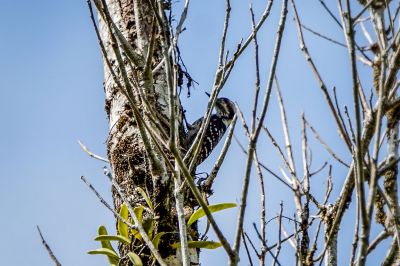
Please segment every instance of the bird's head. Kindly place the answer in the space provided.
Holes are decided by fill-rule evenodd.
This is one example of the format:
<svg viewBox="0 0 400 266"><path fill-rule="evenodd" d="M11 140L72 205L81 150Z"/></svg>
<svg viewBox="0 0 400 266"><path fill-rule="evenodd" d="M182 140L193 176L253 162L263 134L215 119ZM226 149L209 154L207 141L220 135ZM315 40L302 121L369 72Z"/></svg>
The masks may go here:
<svg viewBox="0 0 400 266"><path fill-rule="evenodd" d="M227 98L222 97L217 99L215 104L216 114L228 122L231 122L236 112L236 108L234 102L233 102Z"/></svg>

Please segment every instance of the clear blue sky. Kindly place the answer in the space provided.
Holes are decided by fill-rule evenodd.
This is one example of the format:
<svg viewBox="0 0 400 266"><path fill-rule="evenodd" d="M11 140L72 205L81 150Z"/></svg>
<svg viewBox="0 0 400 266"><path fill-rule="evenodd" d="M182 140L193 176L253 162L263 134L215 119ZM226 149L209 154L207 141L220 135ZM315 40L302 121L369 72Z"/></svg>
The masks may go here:
<svg viewBox="0 0 400 266"><path fill-rule="evenodd" d="M0 115L2 126L0 133L0 201L2 240L0 244L0 253L3 265L53 265L39 240L35 226L39 225L56 255L64 265L107 265L104 257L87 255L86 251L99 246L92 239L96 234L98 225L103 224L114 233L114 218L80 180L81 175L86 176L106 199L111 202L110 185L102 173L103 163L93 160L80 150L76 140L80 140L96 153L106 156L107 120L104 110L103 69L99 49L84 0L60 1L12 1L0 0L0 82L1 96ZM300 159L300 112L304 111L309 120L336 151L349 161L350 159L337 135L335 127L328 118L329 114L317 85L299 49L297 34L290 9L277 72L288 109L290 126L296 156ZM193 78L199 83L188 99L183 92L182 99L191 122L203 115L207 99L202 92L211 90L217 60L219 40L222 29L225 1L206 0L192 2L185 31L181 38L181 49L184 60ZM351 103L350 75L346 50L306 33L310 51L328 85L337 87L342 105ZM245 159L234 143L214 188L215 195L209 200L213 202L239 202ZM250 105L253 100L254 79L253 50L249 49L239 61L222 95L237 101L249 118ZM316 30L328 32L331 37L343 42L342 31L325 16L317 1L304 1L299 11L304 23ZM280 6L276 0L271 16L259 35L262 70L262 91L268 74ZM232 1L232 21L228 39L228 48L233 51L238 40L247 37L250 32L248 1ZM276 216L280 200L284 202L286 215L293 216L292 199L290 192L269 175L265 175L267 196L267 219ZM251 222L259 223L259 191L256 176L251 181L246 229L254 238ZM282 163L264 135L259 145L262 161L278 172ZM279 111L274 92L266 122L277 138L281 131ZM216 216L231 241L236 225L236 211L231 210ZM221 249L202 252L201 260L204 265L223 265L227 258ZM310 142L315 144L313 166L315 170L325 161L333 163L326 152L310 137ZM352 227L343 236L347 245L340 248L342 262L347 263L352 233ZM283 250L282 265L292 265L292 250L287 245ZM344 178L345 170L339 167L334 170L336 189L340 186ZM268 226L269 245L275 243L277 233L275 222ZM316 196L323 196L325 180L316 180ZM253 1L257 19L263 10L265 1ZM210 171L211 159L201 166L199 171ZM385 250L379 249L375 253L379 259ZM242 256L241 265L247 265L247 259ZM351 220L354 213L350 212L345 218ZM370 73L361 68L361 74L365 76ZM292 230L292 224L285 223L286 228ZM297 161L299 172L301 163ZM216 239L211 233L210 239Z"/></svg>

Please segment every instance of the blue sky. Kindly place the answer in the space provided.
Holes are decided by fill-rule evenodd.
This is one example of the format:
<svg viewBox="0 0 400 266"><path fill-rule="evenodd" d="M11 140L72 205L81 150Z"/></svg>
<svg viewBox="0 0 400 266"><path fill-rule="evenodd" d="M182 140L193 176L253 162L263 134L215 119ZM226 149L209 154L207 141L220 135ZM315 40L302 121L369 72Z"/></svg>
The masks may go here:
<svg viewBox="0 0 400 266"><path fill-rule="evenodd" d="M3 124L0 134L0 202L2 239L0 246L3 265L53 265L39 241L35 226L39 225L53 250L64 265L107 265L104 257L87 255L85 251L98 247L93 240L99 224L105 224L110 231L114 232L114 218L80 180L81 175L87 177L105 198L111 203L110 185L102 173L103 163L93 160L80 150L77 141L81 141L96 153L105 156L108 123L104 109L103 70L100 52L89 17L85 1L12 1L0 0L0 74L0 86L2 98L0 117ZM328 119L329 113L317 84L300 51L290 7L277 73L288 110L289 121L296 158L301 158L300 113L304 112L309 120L336 151L350 161L333 123ZM199 83L189 99L184 92L181 99L191 122L205 112L207 99L203 92L210 91L214 76L226 1L192 1L186 26L187 30L181 36L180 45L183 58L191 75ZM306 33L306 40L316 63L329 87L337 86L342 106L351 104L351 83L347 50ZM245 157L234 143L214 187L215 195L209 200L213 202L239 202ZM238 102L249 120L253 97L254 77L253 51L251 47L238 62L230 80L221 94ZM317 1L307 1L298 6L303 23L319 31L328 32L331 37L344 42L342 31L324 14ZM270 18L259 34L262 83L261 89L264 90L274 43L280 5L277 0ZM249 1L232 1L232 20L227 43L231 52L240 38L246 38L250 32ZM285 212L289 217L293 215L292 199L289 191L270 176L266 174L267 219L278 213L280 200L284 202ZM251 181L246 224L246 230L254 237L252 222L258 223L259 193L256 176ZM261 160L278 172L282 163L264 135L260 141L259 150ZM281 128L278 108L274 92L265 123L280 141ZM231 241L236 225L236 211L230 210L216 216ZM216 265L227 261L224 252L219 250L201 252L203 265ZM310 142L314 145L313 168L317 168L325 161L334 163L326 152L310 137ZM336 190L345 178L345 169L337 167L334 171ZM323 197L325 180L321 174L316 182L316 196ZM351 237L341 249L340 259L347 264ZM265 1L253 1L257 19L263 11ZM276 225L272 222L268 229L271 245L276 238ZM199 171L208 171L212 166L210 159L200 166ZM282 256L281 265L291 265L291 256ZM376 250L374 258L381 258L385 252L384 248ZM363 78L368 79L369 70L361 67L360 72ZM293 254L288 245L283 250L284 254ZM345 218L350 221L355 212L349 212ZM247 259L242 257L241 265L247 265ZM353 228L349 228L347 235L352 237ZM292 224L285 223L286 229L292 229ZM18 253L16 248L22 248L23 253ZM301 162L296 161L300 172ZM238 135L242 131L238 125ZM216 239L211 233L210 239Z"/></svg>

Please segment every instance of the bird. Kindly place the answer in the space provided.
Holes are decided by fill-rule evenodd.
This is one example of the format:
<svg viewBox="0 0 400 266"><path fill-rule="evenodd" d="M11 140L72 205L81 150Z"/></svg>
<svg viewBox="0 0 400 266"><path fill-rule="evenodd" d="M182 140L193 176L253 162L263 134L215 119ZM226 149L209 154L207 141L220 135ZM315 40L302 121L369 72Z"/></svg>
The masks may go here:
<svg viewBox="0 0 400 266"><path fill-rule="evenodd" d="M215 105L215 114L211 115L209 124L206 130L202 144L195 163L196 166L202 163L212 152L222 138L225 133L227 129L230 125L236 113L236 108L234 102L224 97L220 97L222 98L217 98ZM186 140L189 148L192 145L199 131L204 118L202 116L192 124L187 126L188 130Z"/></svg>

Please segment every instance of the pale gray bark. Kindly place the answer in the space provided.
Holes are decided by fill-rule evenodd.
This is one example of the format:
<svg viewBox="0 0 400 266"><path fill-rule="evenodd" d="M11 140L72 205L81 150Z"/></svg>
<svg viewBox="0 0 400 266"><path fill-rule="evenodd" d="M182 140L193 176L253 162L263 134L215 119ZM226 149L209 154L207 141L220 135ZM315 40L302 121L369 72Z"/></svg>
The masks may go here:
<svg viewBox="0 0 400 266"><path fill-rule="evenodd" d="M129 203L133 206L146 204L141 196L134 188L139 187L147 192L156 208L154 214L144 213L144 223L154 222L153 235L159 232L179 232L172 179L173 173L167 169L165 159L157 149L155 141L151 138L149 130L154 130L153 134L162 134L162 130L168 133L169 107L168 103L169 95L165 72L163 64L150 78L143 72L144 64L150 43L151 33L158 28L151 26L156 23L155 14L148 1L134 0L106 0L107 6L113 22L125 38L134 49L140 59L141 66L133 65L128 58L124 58L124 67L129 77L135 103L149 129L144 132L148 135L150 146L162 168L155 171L148 151L144 146L142 134L132 112L131 104L126 95L118 86L106 61L111 62L114 71L117 75L121 75L121 70L118 63L108 25L98 10L99 31L107 54L107 60L104 56L104 85L106 96L106 109L109 119L108 156L115 180L119 184ZM179 241L179 237L175 234L167 234L162 237L159 247L159 251L165 262L169 265L181 265L182 259L180 249L171 249L170 244ZM136 246L129 247L120 245L120 254L122 259L130 250L140 254L144 265L149 265L152 260L150 252L145 246L140 243ZM160 37L158 33L154 43L154 50L150 65L150 70L159 64L163 60ZM186 209L193 210L193 201L188 203L189 193L179 194L181 202L178 206L185 204ZM118 212L123 200L113 188L113 197L115 208ZM197 250L190 250L190 262L198 262ZM182 115L178 112L176 120L181 128ZM118 42L117 46L122 56L126 55L124 50ZM122 265L128 265L128 259L122 261ZM178 133L182 134L183 130L179 129ZM159 124L157 128L154 123ZM121 81L122 77L118 76Z"/></svg>

